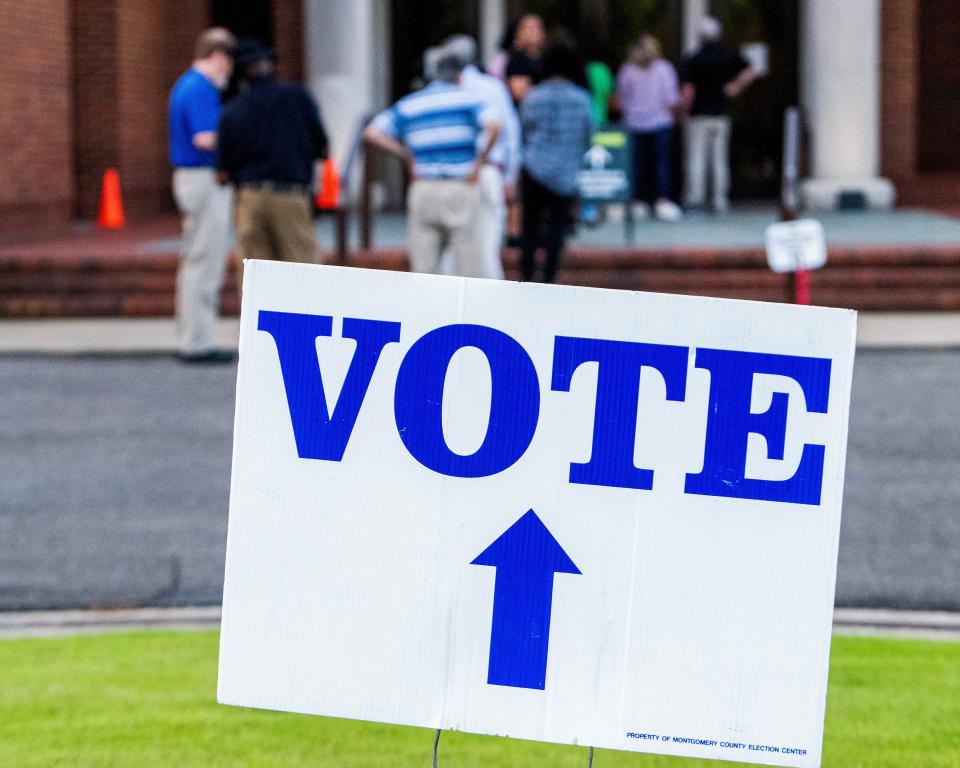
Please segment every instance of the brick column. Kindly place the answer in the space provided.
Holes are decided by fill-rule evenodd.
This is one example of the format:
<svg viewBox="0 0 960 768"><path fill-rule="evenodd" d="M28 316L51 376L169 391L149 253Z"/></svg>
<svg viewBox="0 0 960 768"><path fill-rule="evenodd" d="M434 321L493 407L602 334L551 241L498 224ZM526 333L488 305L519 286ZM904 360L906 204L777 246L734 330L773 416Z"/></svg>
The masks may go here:
<svg viewBox="0 0 960 768"><path fill-rule="evenodd" d="M3 37L3 56L0 60L0 242L16 240L37 231L53 232L66 229L73 213L73 181L74 171L71 98L70 7L68 0L36 0L29 3L0 2L0 27Z"/></svg>
<svg viewBox="0 0 960 768"><path fill-rule="evenodd" d="M297 81L303 80L303 48L304 44L303 25L304 18L302 0L274 0L272 8L274 29L274 46L277 56L277 77L282 80Z"/></svg>
<svg viewBox="0 0 960 768"><path fill-rule="evenodd" d="M117 0L75 0L73 26L74 52L74 93L77 205L77 213L82 218L94 218L97 214L101 179L105 168L120 165L119 90L117 43L118 14Z"/></svg>

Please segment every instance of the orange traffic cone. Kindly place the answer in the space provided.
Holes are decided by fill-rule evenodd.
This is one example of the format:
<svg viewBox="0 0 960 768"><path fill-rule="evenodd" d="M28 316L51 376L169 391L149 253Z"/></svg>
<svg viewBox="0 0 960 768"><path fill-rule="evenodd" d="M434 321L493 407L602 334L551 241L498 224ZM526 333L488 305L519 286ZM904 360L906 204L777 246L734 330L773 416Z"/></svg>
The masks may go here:
<svg viewBox="0 0 960 768"><path fill-rule="evenodd" d="M320 209L336 209L339 203L340 191L340 177L335 162L331 157L324 161L322 170L321 183L317 192L315 200L316 207Z"/></svg>
<svg viewBox="0 0 960 768"><path fill-rule="evenodd" d="M106 229L122 229L125 225L125 218L121 194L119 175L117 169L109 168L104 171L98 217L96 222L98 227Z"/></svg>

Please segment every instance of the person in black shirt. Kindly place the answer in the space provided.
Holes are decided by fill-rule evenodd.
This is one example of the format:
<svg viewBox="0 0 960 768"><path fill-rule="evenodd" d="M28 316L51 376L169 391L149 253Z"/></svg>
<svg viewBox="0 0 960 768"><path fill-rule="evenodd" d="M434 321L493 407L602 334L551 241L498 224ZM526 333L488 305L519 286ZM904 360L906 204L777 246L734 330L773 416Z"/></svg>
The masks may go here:
<svg viewBox="0 0 960 768"><path fill-rule="evenodd" d="M273 52L254 40L243 40L235 47L234 58L242 79L240 94L225 107L220 123L216 167L221 183L234 183L238 189L236 208L237 249L241 259L273 259L289 261L316 261L317 251L312 216L312 186L315 162L328 156L328 142L316 103L301 85L277 82L273 76Z"/></svg>
<svg viewBox="0 0 960 768"><path fill-rule="evenodd" d="M514 49L511 53L506 68L506 82L515 104L522 102L531 88L543 79L542 53L546 40L545 29L541 18L534 14L528 14L520 19L517 25Z"/></svg>
<svg viewBox="0 0 960 768"><path fill-rule="evenodd" d="M690 114L685 124L685 162L686 182L684 196L685 206L693 208L704 206L706 201L706 186L708 167L712 172L712 201L715 211L724 212L728 209L730 119L727 113L728 100L737 96L757 78L759 73L739 54L727 50L720 43L721 25L714 17L705 17L701 22L700 31L701 47L695 54L684 61L680 72L682 104Z"/></svg>

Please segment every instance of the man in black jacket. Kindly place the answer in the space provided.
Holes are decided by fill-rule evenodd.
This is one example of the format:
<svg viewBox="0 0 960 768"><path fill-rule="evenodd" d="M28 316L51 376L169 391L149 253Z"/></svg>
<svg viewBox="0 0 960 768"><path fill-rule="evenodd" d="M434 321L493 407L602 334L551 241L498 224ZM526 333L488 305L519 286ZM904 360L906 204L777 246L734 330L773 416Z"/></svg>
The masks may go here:
<svg viewBox="0 0 960 768"><path fill-rule="evenodd" d="M685 123L685 161L686 183L684 193L684 204L689 208L701 208L706 200L706 184L708 173L712 178L712 199L714 211L722 213L728 210L729 166L729 145L731 122L727 109L729 100L739 96L760 74L739 54L723 47L720 41L722 29L718 20L708 16L700 21L701 48L682 63L680 73L682 105L690 114Z"/></svg>
<svg viewBox="0 0 960 768"><path fill-rule="evenodd" d="M312 219L312 186L315 162L328 156L328 143L316 103L302 86L274 80L274 54L255 40L241 40L234 51L235 65L242 79L240 94L225 108L220 122L216 166L221 183L234 183L238 189L236 208L237 249L241 258L310 262L316 260L317 250Z"/></svg>

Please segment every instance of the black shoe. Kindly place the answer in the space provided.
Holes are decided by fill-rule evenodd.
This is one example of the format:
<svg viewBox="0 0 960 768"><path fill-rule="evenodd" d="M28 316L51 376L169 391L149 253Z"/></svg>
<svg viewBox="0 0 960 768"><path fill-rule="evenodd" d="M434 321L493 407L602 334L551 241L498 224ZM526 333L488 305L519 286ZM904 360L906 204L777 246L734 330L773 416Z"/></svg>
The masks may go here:
<svg viewBox="0 0 960 768"><path fill-rule="evenodd" d="M236 353L232 351L223 349L213 348L205 351L187 353L179 352L176 356L179 361L186 363L196 363L200 364L207 363L233 363L236 359Z"/></svg>

